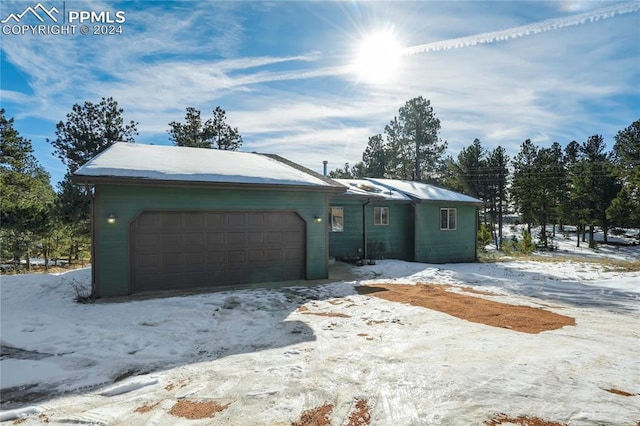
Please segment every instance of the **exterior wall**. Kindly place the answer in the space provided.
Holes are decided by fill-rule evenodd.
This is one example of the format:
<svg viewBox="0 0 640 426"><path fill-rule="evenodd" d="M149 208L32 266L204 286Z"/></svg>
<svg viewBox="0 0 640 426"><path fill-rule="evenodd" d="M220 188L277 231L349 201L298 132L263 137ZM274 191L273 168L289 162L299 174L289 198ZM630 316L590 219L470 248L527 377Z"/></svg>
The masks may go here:
<svg viewBox="0 0 640 426"><path fill-rule="evenodd" d="M383 258L413 260L413 220L410 203L387 201L376 201L366 204L365 209L368 243L379 242L384 245ZM363 255L364 247L363 222L363 206L366 200L359 199L355 200L336 197L330 200L330 206L340 206L344 208L344 232L329 232L329 255L338 258L346 258ZM374 207L389 207L389 225L374 225ZM371 258L373 253L369 253Z"/></svg>
<svg viewBox="0 0 640 426"><path fill-rule="evenodd" d="M474 262L476 258L476 206L453 203L432 203L424 202L416 204L415 260L419 262L436 263ZM455 230L440 230L440 208L457 208L457 225Z"/></svg>
<svg viewBox="0 0 640 426"><path fill-rule="evenodd" d="M304 192L290 191L192 188L116 185L97 185L94 203L94 239L95 243L94 279L97 296L121 296L130 294L129 259L129 224L142 210L273 210L296 211L306 223L306 271L307 279L322 279L328 277L327 260L327 244L326 225L324 220L327 216L327 194L320 192ZM116 222L110 225L106 220L110 213L116 216ZM317 216L324 218L320 224L313 219Z"/></svg>

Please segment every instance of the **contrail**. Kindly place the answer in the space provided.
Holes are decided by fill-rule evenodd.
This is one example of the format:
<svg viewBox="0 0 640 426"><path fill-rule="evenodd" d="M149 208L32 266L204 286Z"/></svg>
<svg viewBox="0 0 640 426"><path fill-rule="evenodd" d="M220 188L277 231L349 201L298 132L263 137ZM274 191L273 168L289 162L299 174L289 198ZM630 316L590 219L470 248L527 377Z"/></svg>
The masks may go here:
<svg viewBox="0 0 640 426"><path fill-rule="evenodd" d="M600 20L614 17L618 15L640 11L640 2L631 2L607 7L584 13L577 15L559 18L550 19L526 25L503 30L430 43L409 47L402 49L401 54L406 56L429 52L459 48L507 40L522 37L572 26L580 25Z"/></svg>

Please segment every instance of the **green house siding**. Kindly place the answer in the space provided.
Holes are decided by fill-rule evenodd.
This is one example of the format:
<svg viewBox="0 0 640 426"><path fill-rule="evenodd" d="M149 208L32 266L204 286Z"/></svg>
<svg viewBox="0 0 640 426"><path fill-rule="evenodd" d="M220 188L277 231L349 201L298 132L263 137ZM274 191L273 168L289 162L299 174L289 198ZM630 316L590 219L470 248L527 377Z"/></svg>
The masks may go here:
<svg viewBox="0 0 640 426"><path fill-rule="evenodd" d="M94 279L97 295L106 297L127 295L131 293L130 272L129 232L131 221L144 211L162 210L193 211L201 210L294 211L306 222L306 279L322 279L328 277L326 224L316 222L315 217L327 218L327 194L322 192L301 192L290 190L265 190L223 189L114 185L96 185L94 208L94 230L95 244ZM108 223L107 218L112 213L116 218L115 223Z"/></svg>
<svg viewBox="0 0 640 426"><path fill-rule="evenodd" d="M381 243L384 248L381 257L394 259L413 260L413 234L411 206L407 203L377 201L366 204L366 200L341 199L336 197L331 199L330 206L343 207L344 211L344 230L340 232L329 232L329 255L338 258L350 258L364 255L365 236L363 232L363 205L366 221L366 239L370 248L376 242ZM374 207L389 207L389 225L374 225ZM374 257L374 253L370 252L368 257Z"/></svg>
<svg viewBox="0 0 640 426"><path fill-rule="evenodd" d="M343 207L344 211L344 230L341 232L333 232L329 231L329 255L338 258L344 258L353 257L359 255L359 249L363 249L363 233L362 210L362 202L349 200L331 200L329 206ZM329 220L327 220L327 228L329 225Z"/></svg>
<svg viewBox="0 0 640 426"><path fill-rule="evenodd" d="M419 262L432 263L467 262L472 262L476 260L476 206L454 203L430 203L424 202L416 204L415 253L415 260ZM457 213L456 230L440 230L440 208L455 208Z"/></svg>

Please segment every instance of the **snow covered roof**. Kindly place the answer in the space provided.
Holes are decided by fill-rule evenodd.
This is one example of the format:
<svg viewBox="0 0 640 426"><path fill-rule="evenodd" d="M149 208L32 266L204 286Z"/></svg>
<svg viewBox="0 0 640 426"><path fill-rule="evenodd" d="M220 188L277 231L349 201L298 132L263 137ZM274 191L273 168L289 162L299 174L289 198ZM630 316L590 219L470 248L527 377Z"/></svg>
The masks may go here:
<svg viewBox="0 0 640 426"><path fill-rule="evenodd" d="M333 179L348 188L344 195L378 198L388 200L399 200L406 201L411 199L402 193L390 188L379 185L370 180L362 179Z"/></svg>
<svg viewBox="0 0 640 426"><path fill-rule="evenodd" d="M458 202L478 204L482 204L481 200L456 192L435 186L419 182L399 180L390 179L368 178L369 182L377 184L387 188L402 192L404 194L415 199L429 201L443 201Z"/></svg>
<svg viewBox="0 0 640 426"><path fill-rule="evenodd" d="M197 182L301 186L313 188L341 188L337 183L299 165L293 167L290 162L278 157L251 153L210 149L126 143L121 142L113 145L89 161L75 172L76 179L84 177L91 178L115 178L172 181Z"/></svg>

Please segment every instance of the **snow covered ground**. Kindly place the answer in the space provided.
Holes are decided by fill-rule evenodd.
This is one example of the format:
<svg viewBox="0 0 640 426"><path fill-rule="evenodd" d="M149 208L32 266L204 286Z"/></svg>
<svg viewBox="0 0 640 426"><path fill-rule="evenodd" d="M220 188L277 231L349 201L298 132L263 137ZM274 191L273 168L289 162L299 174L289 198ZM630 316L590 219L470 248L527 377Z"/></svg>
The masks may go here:
<svg viewBox="0 0 640 426"><path fill-rule="evenodd" d="M246 290L114 303L74 304L73 283L89 283L89 268L60 275L33 274L1 277L1 326L3 354L0 364L0 382L3 404L0 421L24 417L22 424L61 423L173 425L177 424L287 425L300 420L304 411L329 404L334 407L327 415L333 425L345 424L357 401L366 400L373 425L480 425L500 412L513 417L528 416L575 425L638 425L640 415L640 272L624 272L602 262L514 261L491 263L433 265L388 260L353 270L360 278L309 287ZM532 335L470 322L429 309L382 300L371 295L359 295L354 288L364 283L445 283L488 291L496 295L473 294L499 302L538 307L575 318L576 325ZM177 401L215 401L221 408L212 419L187 420L170 413ZM628 260L640 258L640 247L626 248L621 256ZM588 255L600 258L608 254L591 250Z"/></svg>

